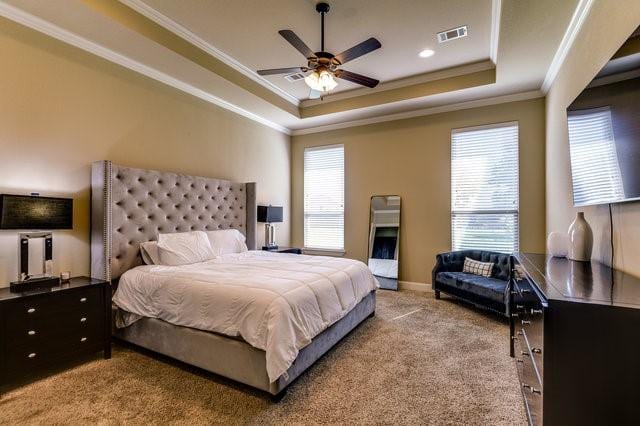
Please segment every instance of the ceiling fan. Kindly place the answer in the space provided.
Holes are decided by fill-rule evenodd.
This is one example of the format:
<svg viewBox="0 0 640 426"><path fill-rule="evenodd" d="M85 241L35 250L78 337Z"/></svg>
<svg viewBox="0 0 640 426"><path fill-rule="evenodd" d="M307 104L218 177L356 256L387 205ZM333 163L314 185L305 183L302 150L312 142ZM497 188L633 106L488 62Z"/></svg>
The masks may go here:
<svg viewBox="0 0 640 426"><path fill-rule="evenodd" d="M305 79L306 84L311 88L309 98L317 99L327 92L334 89L338 84L335 78L342 79L371 88L375 87L379 82L378 80L338 68L347 62L371 52L381 47L381 43L376 38L370 38L336 55L324 51L324 15L329 12L329 4L321 2L316 5L316 10L321 16L321 48L319 52L313 52L292 30L280 30L279 34L289 42L296 49L307 58L307 66L271 69L256 71L260 75L271 75L301 72L305 73L312 71Z"/></svg>

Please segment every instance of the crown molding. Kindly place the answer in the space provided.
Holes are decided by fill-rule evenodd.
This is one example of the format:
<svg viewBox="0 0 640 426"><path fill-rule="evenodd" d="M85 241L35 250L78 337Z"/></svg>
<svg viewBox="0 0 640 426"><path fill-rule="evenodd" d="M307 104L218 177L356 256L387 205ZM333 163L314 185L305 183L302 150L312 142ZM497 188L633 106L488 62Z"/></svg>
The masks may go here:
<svg viewBox="0 0 640 426"><path fill-rule="evenodd" d="M496 69L494 64L491 60L487 59L481 61L460 65L416 75L381 83L374 88L359 88L328 95L318 100L313 99L303 100L300 105L301 109L318 105L324 105L333 102L360 97L364 97L381 92L413 86L438 80L443 80L492 69Z"/></svg>
<svg viewBox="0 0 640 426"><path fill-rule="evenodd" d="M502 0L492 0L492 14L490 46L490 58L493 63L497 65L497 59L499 39L501 12Z"/></svg>
<svg viewBox="0 0 640 426"><path fill-rule="evenodd" d="M265 79L252 70L198 36L186 28L160 12L145 3L141 0L117 0L121 3L127 6L171 32L185 40L249 78L295 106L299 106L300 100L269 81Z"/></svg>
<svg viewBox="0 0 640 426"><path fill-rule="evenodd" d="M543 97L545 95L539 90L532 90L534 91L523 92L495 97L485 98L446 105L398 113L328 125L309 128L296 129L291 132L292 136L296 136L355 127L385 122L394 121L460 110L469 109L505 103L521 101Z"/></svg>
<svg viewBox="0 0 640 426"><path fill-rule="evenodd" d="M541 87L542 93L547 94L558 74L583 24L593 3L593 0L580 0L575 10L571 20L554 56Z"/></svg>
<svg viewBox="0 0 640 426"><path fill-rule="evenodd" d="M290 135L291 131L287 128L237 106L181 80L175 78L96 43L86 39L4 2L0 2L0 15L10 20L90 53L117 64L204 100L257 122L283 133Z"/></svg>

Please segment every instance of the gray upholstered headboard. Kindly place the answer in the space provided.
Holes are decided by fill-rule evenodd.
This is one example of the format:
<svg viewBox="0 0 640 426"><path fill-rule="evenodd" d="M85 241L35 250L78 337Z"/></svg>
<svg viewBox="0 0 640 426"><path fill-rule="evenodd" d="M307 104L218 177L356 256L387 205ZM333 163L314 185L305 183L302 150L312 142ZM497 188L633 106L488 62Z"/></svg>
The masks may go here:
<svg viewBox="0 0 640 426"><path fill-rule="evenodd" d="M114 281L128 270L142 263L139 247L140 242L156 240L159 233L184 232L194 230L237 229L245 235L248 249L256 249L256 183L236 183L230 181L133 168L116 165L108 161L99 161L92 164L91 203L91 276Z"/></svg>

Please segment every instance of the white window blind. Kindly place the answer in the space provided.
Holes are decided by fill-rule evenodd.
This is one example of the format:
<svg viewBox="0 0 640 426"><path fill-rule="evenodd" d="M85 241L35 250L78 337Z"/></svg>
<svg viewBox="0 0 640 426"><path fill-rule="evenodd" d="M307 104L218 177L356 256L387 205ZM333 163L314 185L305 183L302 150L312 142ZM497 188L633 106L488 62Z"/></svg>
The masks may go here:
<svg viewBox="0 0 640 426"><path fill-rule="evenodd" d="M304 244L306 248L344 250L344 147L340 145L331 146L306 149L304 153Z"/></svg>
<svg viewBox="0 0 640 426"><path fill-rule="evenodd" d="M569 112L568 120L574 204L583 205L605 203L619 200L624 198L624 192L623 185L612 127L611 112L609 107Z"/></svg>
<svg viewBox="0 0 640 426"><path fill-rule="evenodd" d="M452 250L479 249L510 253L518 250L519 230L518 205L519 196L518 135L518 123L505 124L455 130L452 133Z"/></svg>

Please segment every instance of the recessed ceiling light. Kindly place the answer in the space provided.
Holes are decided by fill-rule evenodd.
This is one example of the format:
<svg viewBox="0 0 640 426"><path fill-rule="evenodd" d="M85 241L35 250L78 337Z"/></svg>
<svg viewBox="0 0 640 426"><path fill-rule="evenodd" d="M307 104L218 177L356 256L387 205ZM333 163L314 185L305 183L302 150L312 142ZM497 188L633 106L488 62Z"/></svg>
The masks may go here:
<svg viewBox="0 0 640 426"><path fill-rule="evenodd" d="M429 49L424 49L426 50L422 50L419 54L419 57L423 58L427 58L433 56L435 52L433 50Z"/></svg>

